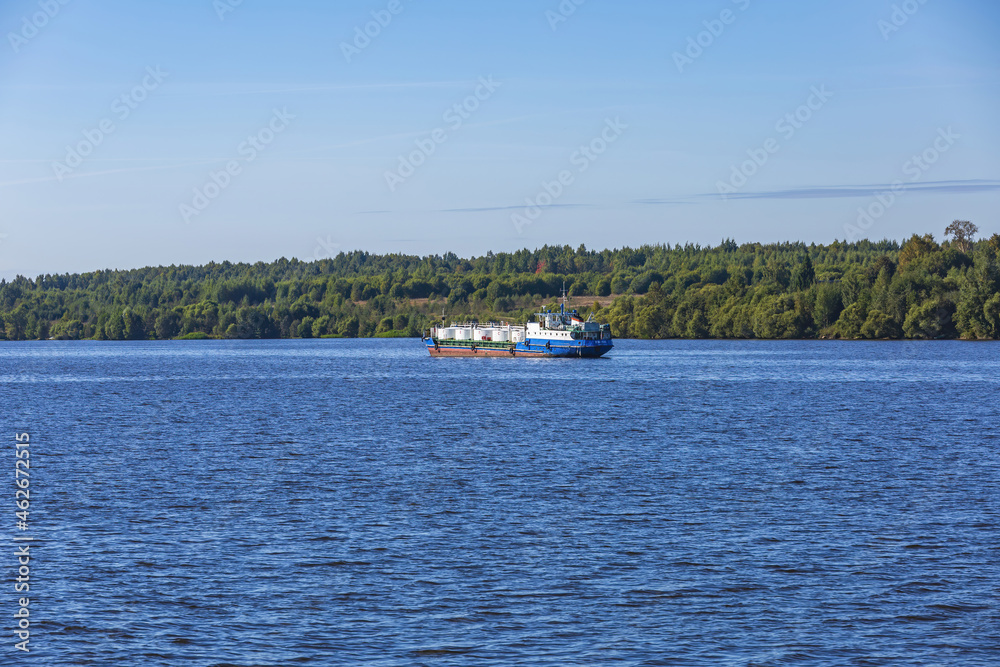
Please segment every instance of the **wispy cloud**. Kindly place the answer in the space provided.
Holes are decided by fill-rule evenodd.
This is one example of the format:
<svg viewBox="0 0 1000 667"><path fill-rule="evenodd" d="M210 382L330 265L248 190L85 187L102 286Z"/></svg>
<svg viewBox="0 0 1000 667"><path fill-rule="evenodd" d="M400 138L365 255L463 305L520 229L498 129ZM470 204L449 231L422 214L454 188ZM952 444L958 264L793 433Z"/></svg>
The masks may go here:
<svg viewBox="0 0 1000 667"><path fill-rule="evenodd" d="M778 190L735 193L727 195L729 199L825 199L870 197L894 188L891 184L869 184L867 185L844 185L809 187ZM1000 191L1000 180L971 180L941 181L934 182L903 184L900 189L907 192L929 194L965 194L983 192ZM718 198L718 193L698 195L703 198L707 197Z"/></svg>
<svg viewBox="0 0 1000 667"><path fill-rule="evenodd" d="M220 160L200 160L177 164L157 165L145 167L124 168L90 172L76 173L64 176L63 180L93 177L106 175L180 168L216 163ZM60 180L55 176L39 177L0 182L0 188L38 183L55 182Z"/></svg>
<svg viewBox="0 0 1000 667"><path fill-rule="evenodd" d="M674 199L654 198L646 198L644 199L634 200L628 203L643 205L683 205L693 203L689 200Z"/></svg>
<svg viewBox="0 0 1000 667"><path fill-rule="evenodd" d="M870 197L891 189L892 184L870 184L866 185L841 185L808 187L729 194L728 199L772 200L862 198ZM1000 180L971 179L970 180L942 181L903 185L902 189L908 192L930 195L941 194L964 194L1000 191ZM628 205L645 206L668 206L693 205L720 198L718 193L701 193L687 196L635 199L624 203ZM438 213L489 213L524 209L523 204L437 209L429 212ZM554 204L540 208L589 209L608 208L609 204L580 203ZM389 213L392 211L364 211L361 213Z"/></svg>
<svg viewBox="0 0 1000 667"><path fill-rule="evenodd" d="M167 94L174 96L191 95L202 96L249 95L267 94L348 93L362 91L450 88L460 89L475 84L475 80L443 80L437 81L354 83L308 83L288 84L263 82L259 83L193 82L174 86ZM44 92L68 92L121 89L127 82L108 82L99 83L16 83L5 86L5 90L14 90Z"/></svg>
<svg viewBox="0 0 1000 667"><path fill-rule="evenodd" d="M524 209L524 204L517 205L471 208L442 209L437 212L450 213L461 213L490 212L514 210L519 210ZM538 207L543 209L556 208L586 208L595 207L595 205L589 204L550 204L550 205Z"/></svg>
<svg viewBox="0 0 1000 667"><path fill-rule="evenodd" d="M767 200L865 198L877 195L893 188L892 184L845 185L816 186L770 190L740 192L727 194L726 199ZM1000 191L1000 180L978 179L941 181L904 184L895 189L913 193L935 195L968 194ZM666 198L648 198L633 200L629 203L639 205L671 205L690 204L721 197L717 192Z"/></svg>

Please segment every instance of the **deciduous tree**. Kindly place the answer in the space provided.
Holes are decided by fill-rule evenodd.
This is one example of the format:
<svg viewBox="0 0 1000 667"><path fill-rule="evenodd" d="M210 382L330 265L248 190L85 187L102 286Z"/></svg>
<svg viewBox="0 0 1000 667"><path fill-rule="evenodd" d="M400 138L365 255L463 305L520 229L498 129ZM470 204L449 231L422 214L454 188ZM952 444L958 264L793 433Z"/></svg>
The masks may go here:
<svg viewBox="0 0 1000 667"><path fill-rule="evenodd" d="M974 237L979 231L977 226L970 221L958 220L954 220L945 230L945 236L951 236L954 242L959 248L963 252L967 253L971 250Z"/></svg>

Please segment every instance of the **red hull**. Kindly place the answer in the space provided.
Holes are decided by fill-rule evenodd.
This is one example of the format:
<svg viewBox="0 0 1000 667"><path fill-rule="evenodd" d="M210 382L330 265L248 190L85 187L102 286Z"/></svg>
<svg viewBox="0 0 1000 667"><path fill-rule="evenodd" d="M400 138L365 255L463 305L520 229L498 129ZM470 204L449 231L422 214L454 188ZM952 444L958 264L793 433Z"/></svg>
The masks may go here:
<svg viewBox="0 0 1000 667"><path fill-rule="evenodd" d="M481 357L485 356L504 357L526 356L535 357L544 356L544 354L538 353L529 353L515 350L513 353L507 349L481 348L475 350L450 348L443 347L439 349L432 347L427 347L431 356L464 357Z"/></svg>

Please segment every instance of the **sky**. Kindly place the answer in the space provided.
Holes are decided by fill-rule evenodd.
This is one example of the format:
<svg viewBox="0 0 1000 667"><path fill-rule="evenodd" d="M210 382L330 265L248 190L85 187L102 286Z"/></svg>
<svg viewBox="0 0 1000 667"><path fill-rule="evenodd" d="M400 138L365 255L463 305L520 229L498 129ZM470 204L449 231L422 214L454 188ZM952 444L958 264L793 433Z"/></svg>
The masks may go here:
<svg viewBox="0 0 1000 667"><path fill-rule="evenodd" d="M480 255L552 244L597 249L656 243L778 242L901 238L942 231L954 219L972 220L984 236L1000 232L1000 4L992 0L845 0L836 3L783 0L548 0L440 1L180 0L138 3L121 0L3 0L0 17L0 277L224 261L314 260L356 249L379 253Z"/></svg>

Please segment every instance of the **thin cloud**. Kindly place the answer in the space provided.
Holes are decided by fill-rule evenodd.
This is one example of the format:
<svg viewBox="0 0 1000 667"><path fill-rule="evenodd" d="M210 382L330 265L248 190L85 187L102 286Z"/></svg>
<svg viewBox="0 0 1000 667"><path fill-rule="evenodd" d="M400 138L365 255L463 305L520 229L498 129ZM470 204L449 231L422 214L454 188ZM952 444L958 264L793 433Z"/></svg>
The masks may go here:
<svg viewBox="0 0 1000 667"><path fill-rule="evenodd" d="M160 165L144 167L127 168L69 174L64 176L62 180L68 180L116 174L161 170L212 164L217 164L219 160L202 160L178 164ZM61 180L56 176L45 176L4 182L0 182L0 188L37 183L54 182Z"/></svg>
<svg viewBox="0 0 1000 667"><path fill-rule="evenodd" d="M846 185L811 187L766 191L729 193L726 198L735 199L822 199L871 197L893 189L893 184L871 184L869 185ZM963 194L1000 191L1000 181L976 179L970 180L942 181L904 184L895 188L901 191L928 194ZM716 198L721 196L717 193L697 195L702 198L709 197Z"/></svg>
<svg viewBox="0 0 1000 667"><path fill-rule="evenodd" d="M846 185L793 188L780 190L733 193L726 196L730 199L763 200L826 199L871 197L892 189L892 184L872 184L868 185ZM952 181L940 181L896 186L904 191L925 194L964 194L1000 191L1000 180L971 179ZM667 206L690 205L721 197L718 193L701 193L686 197L668 198L647 198L631 200L626 204L642 206ZM432 211L438 213L484 213L525 209L525 204L442 209ZM607 207L590 203L572 203L568 204L553 204L539 208L597 209Z"/></svg>
<svg viewBox="0 0 1000 667"><path fill-rule="evenodd" d="M647 198L645 199L633 200L628 203L643 205L683 205L693 203L688 200L679 200L655 198Z"/></svg>
<svg viewBox="0 0 1000 667"><path fill-rule="evenodd" d="M514 210L522 210L527 206L523 203L518 205L500 206L473 208L441 209L436 212L449 213L463 213L492 212ZM594 205L588 204L552 204L544 206L537 207L541 209L560 208L585 208L594 207Z"/></svg>
<svg viewBox="0 0 1000 667"><path fill-rule="evenodd" d="M269 83L238 83L210 82L177 84L159 94L171 96L188 95L211 96L272 94L325 93L353 92L367 90L425 89L436 88L459 88L475 84L475 80L446 80L438 81L364 83L309 83L291 84ZM48 92L77 91L93 91L97 89L117 90L133 85L128 82L106 82L89 84L71 83L41 84L35 83L21 83L6 85L4 90L18 90Z"/></svg>
<svg viewBox="0 0 1000 667"><path fill-rule="evenodd" d="M725 194L725 199L762 200L829 199L850 198L868 198L894 189L892 184L845 185L817 186L760 191L733 192ZM938 181L920 183L907 183L896 186L896 191L933 195L970 194L1000 191L1000 180L978 179ZM665 198L646 198L629 201L631 205L673 205L690 204L709 199L722 199L722 194L716 193L701 193L685 197Z"/></svg>

